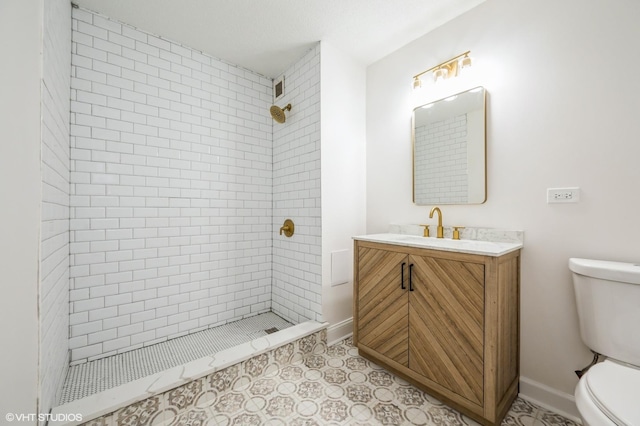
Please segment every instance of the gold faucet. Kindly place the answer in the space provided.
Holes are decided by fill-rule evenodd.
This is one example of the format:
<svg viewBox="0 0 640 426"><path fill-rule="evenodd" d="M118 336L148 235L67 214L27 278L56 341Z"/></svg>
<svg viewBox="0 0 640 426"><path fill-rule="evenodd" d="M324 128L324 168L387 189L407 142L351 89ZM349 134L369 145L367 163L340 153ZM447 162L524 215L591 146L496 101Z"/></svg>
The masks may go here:
<svg viewBox="0 0 640 426"><path fill-rule="evenodd" d="M457 240L461 239L460 238L460 230L465 228L461 226L454 226L453 229L453 235L452 239Z"/></svg>
<svg viewBox="0 0 640 426"><path fill-rule="evenodd" d="M437 234L437 238L443 238L443 237L442 214L440 209L437 207L433 207L431 211L430 210L429 218L433 218L434 211L438 213L438 219Z"/></svg>

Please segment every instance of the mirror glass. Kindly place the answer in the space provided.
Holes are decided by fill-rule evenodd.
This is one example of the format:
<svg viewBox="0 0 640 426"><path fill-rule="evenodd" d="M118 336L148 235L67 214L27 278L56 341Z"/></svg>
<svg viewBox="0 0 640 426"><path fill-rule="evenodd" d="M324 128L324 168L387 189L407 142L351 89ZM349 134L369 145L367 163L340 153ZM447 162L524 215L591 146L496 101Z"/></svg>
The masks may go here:
<svg viewBox="0 0 640 426"><path fill-rule="evenodd" d="M485 90L482 86L415 108L413 114L413 193L414 203L418 205L459 204L478 204L486 202L486 193Z"/></svg>

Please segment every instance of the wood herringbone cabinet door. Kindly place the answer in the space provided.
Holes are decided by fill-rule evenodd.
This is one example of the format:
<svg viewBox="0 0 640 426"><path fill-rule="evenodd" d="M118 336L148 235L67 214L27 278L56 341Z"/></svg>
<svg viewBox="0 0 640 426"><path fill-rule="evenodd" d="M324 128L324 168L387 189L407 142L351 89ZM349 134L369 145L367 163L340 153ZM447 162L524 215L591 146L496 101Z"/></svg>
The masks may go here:
<svg viewBox="0 0 640 426"><path fill-rule="evenodd" d="M409 368L414 371L479 405L483 405L483 361L484 265L480 264L411 255L409 262L413 264L412 287L409 298Z"/></svg>
<svg viewBox="0 0 640 426"><path fill-rule="evenodd" d="M408 264L408 258L406 254L383 250L361 247L358 251L358 343L364 345L389 358L403 365L408 367ZM404 289L401 288L404 267Z"/></svg>

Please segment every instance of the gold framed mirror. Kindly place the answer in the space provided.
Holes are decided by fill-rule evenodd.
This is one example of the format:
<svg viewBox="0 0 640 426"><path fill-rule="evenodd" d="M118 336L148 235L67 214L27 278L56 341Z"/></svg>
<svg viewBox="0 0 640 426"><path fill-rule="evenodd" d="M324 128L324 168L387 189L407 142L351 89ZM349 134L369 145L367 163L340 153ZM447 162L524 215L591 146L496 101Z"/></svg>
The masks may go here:
<svg viewBox="0 0 640 426"><path fill-rule="evenodd" d="M485 202L487 197L486 186L486 90L482 87L477 87L434 102L417 107L413 110L412 123L413 165L413 200L416 205L468 204L480 204Z"/></svg>

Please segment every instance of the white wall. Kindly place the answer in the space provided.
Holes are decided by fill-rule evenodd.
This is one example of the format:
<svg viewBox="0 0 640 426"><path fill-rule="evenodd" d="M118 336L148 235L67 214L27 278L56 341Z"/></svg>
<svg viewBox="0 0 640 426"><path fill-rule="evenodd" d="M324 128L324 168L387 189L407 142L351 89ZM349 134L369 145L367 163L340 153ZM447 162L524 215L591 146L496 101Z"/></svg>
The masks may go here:
<svg viewBox="0 0 640 426"><path fill-rule="evenodd" d="M70 165L69 148L70 86L71 64L71 4L66 0L48 0L44 2L43 37L42 114L42 175L41 232L39 309L40 321L40 411L45 412L57 404L58 396L68 368L69 309L69 190Z"/></svg>
<svg viewBox="0 0 640 426"><path fill-rule="evenodd" d="M487 144L488 156L488 200L482 205L443 207L444 223L519 229L525 231L521 281L521 373L527 385L520 389L529 393L543 385L552 389L549 401L571 412L570 397L578 380L572 370L585 366L591 358L579 335L572 285L567 260L571 256L638 262L640 196L636 186L640 179L640 145L636 140L640 130L640 81L637 77L640 55L638 48L640 3L624 0L613 3L602 0L585 3L577 0L529 2L490 0L367 68L367 232L386 232L389 223L424 223L429 207L415 207L411 201L411 155L410 126L411 110L416 106L480 84L488 90ZM417 94L411 89L411 76L469 49L476 59L472 74L436 87L427 83ZM581 186L583 198L579 204L546 205L546 187Z"/></svg>
<svg viewBox="0 0 640 426"><path fill-rule="evenodd" d="M73 363L109 355L271 310L272 123L267 110L271 102L271 80L255 73L86 10L74 9L71 138L71 294L70 343Z"/></svg>
<svg viewBox="0 0 640 426"><path fill-rule="evenodd" d="M291 102L292 110L286 112L286 123L273 122L273 277L272 307L274 312L295 323L307 320L322 321L321 292L321 197L320 188L320 47L319 43L283 73L285 81L285 94L275 103L281 108ZM279 229L288 217L295 223L295 234L290 238L279 234Z"/></svg>
<svg viewBox="0 0 640 426"><path fill-rule="evenodd" d="M321 44L321 108L322 244L322 305L324 318L333 328L352 317L353 281L353 243L351 236L365 234L366 181L365 164L366 122L366 68L345 54L335 46L324 41ZM347 249L345 256L348 269L348 282L337 286L331 286L332 272L332 252L340 252ZM341 337L344 332L351 332L350 324L346 323L343 331L336 331L335 338ZM330 332L329 341L334 336Z"/></svg>
<svg viewBox="0 0 640 426"><path fill-rule="evenodd" d="M40 164L41 133L40 118L40 81L42 72L41 61L43 7L42 1L11 0L0 2L0 55L3 59L0 69L0 208L0 264L2 293L0 299L0 339L2 346L0 357L0 414L4 420L6 413L36 413L38 389L38 275L41 185Z"/></svg>

